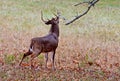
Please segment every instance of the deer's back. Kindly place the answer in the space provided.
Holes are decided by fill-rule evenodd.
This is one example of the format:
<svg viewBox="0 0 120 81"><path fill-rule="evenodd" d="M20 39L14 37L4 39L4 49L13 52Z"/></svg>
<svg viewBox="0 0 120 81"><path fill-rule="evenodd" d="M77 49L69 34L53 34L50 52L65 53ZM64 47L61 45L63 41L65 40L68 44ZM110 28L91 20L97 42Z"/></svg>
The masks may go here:
<svg viewBox="0 0 120 81"><path fill-rule="evenodd" d="M31 41L33 44L33 48L37 49L35 48L39 49L42 49L42 52L48 52L52 51L56 49L58 45L58 39L55 35L51 34L48 35L43 37L37 37L32 39Z"/></svg>

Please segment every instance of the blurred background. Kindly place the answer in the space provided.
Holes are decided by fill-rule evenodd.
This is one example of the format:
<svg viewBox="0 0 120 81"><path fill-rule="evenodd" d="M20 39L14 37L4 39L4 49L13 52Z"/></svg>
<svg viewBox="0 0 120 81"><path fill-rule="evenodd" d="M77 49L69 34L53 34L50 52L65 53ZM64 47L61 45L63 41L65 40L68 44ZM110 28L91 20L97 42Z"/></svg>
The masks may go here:
<svg viewBox="0 0 120 81"><path fill-rule="evenodd" d="M69 20L82 13L87 10L88 4L82 4L77 6L73 6L80 2L87 1L89 0L0 0L0 80L3 81L7 80L16 81L22 80L35 81L62 81L72 80L79 81L77 80L88 81L105 81L103 80L110 81L116 81L120 80L120 44L120 0L101 0L93 7L91 9L87 14L69 25L65 25L66 21L60 18L60 25L59 23L60 31L59 46L56 53L55 64L58 70L54 73L50 72L46 74L42 68L44 65L44 54L41 54L36 60L36 65L42 69L37 73L35 71L32 73L28 66L30 59L28 58L23 62L25 62L24 66L27 68L21 69L17 69L15 68L18 64L24 52L28 50L30 42L30 39L34 37L43 36L47 34L50 28L50 26L45 25L41 20L41 11L43 12L43 16L45 20L50 19L54 17L54 13L60 12L62 16Z"/></svg>

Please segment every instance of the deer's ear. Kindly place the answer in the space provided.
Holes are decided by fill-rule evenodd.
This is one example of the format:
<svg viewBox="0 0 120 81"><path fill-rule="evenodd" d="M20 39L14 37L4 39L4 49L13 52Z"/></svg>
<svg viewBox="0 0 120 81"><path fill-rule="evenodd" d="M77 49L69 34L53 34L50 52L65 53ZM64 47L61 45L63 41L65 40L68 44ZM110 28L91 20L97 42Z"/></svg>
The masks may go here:
<svg viewBox="0 0 120 81"><path fill-rule="evenodd" d="M57 23L59 23L59 17L56 18Z"/></svg>

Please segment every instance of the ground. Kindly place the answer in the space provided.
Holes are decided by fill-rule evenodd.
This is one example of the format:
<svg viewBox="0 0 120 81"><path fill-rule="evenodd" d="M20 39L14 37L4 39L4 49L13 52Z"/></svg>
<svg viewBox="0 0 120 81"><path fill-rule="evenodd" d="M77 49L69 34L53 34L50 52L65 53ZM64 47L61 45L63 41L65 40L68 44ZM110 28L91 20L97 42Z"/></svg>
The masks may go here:
<svg viewBox="0 0 120 81"><path fill-rule="evenodd" d="M60 18L60 30L59 45L57 49L56 54L55 61L56 71L51 71L51 65L50 60L48 64L49 69L45 71L44 65L45 67L44 52L39 57L34 60L35 66L36 69L30 69L30 57L26 58L23 63L21 67L18 66L21 59L24 53L29 49L30 39L34 37L43 36L47 34L50 28L50 26L45 25L41 20L41 10L43 13L44 19L51 19L58 9L59 13L60 11L62 16L69 20L78 14L82 14L87 8L87 5L80 5L76 7L72 6L75 4L85 0L27 0L2 0L0 3L0 81L25 81L23 80L30 81L119 81L120 79L120 18L119 14L120 10L120 0L101 0L83 17L79 19L73 23L69 25L65 25L65 21Z"/></svg>

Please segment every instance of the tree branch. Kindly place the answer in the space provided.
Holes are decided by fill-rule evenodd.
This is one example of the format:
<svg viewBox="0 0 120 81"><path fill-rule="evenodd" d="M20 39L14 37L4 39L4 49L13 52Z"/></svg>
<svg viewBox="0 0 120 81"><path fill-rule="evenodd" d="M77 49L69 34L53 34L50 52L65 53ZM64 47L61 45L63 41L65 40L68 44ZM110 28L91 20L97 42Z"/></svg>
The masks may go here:
<svg viewBox="0 0 120 81"><path fill-rule="evenodd" d="M92 0L94 1L84 2L83 3L88 3L89 5L87 10L82 14L77 16L71 20L66 23L65 25L68 25L72 23L76 20L88 13L88 12L92 6L93 6L100 0ZM74 6L76 6L82 4L82 3L79 3Z"/></svg>
<svg viewBox="0 0 120 81"><path fill-rule="evenodd" d="M90 1L86 2L85 0L85 2L81 2L74 5L75 6L77 6L84 3L90 4L92 2Z"/></svg>

